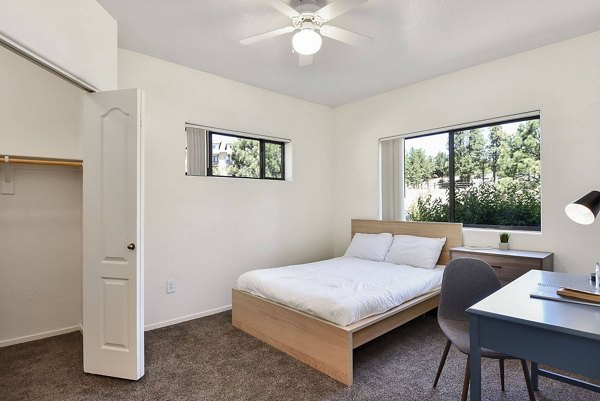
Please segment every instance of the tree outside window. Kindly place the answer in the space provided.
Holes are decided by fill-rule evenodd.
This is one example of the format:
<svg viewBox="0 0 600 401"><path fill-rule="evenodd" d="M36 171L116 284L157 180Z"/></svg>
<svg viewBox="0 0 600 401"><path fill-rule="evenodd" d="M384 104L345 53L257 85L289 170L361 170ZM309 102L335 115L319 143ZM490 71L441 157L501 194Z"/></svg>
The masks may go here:
<svg viewBox="0 0 600 401"><path fill-rule="evenodd" d="M234 177L241 178L258 178L284 180L284 143L257 138L249 138L228 134L208 132L211 143L213 165L209 171L212 176Z"/></svg>
<svg viewBox="0 0 600 401"><path fill-rule="evenodd" d="M540 131L538 117L406 139L404 164L406 219L418 221L450 221L461 222L467 226L484 227L497 227L532 230L541 230L541 200ZM453 166L454 176L449 175Z"/></svg>

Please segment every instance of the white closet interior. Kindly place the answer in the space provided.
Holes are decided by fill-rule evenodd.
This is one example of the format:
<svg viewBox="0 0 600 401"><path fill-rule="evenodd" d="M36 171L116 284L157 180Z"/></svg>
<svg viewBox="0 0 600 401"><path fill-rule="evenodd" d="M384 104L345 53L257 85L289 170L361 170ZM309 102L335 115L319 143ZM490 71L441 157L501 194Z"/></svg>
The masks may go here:
<svg viewBox="0 0 600 401"><path fill-rule="evenodd" d="M4 162L4 156L0 160L0 173L2 189L0 193L0 314L2 321L0 325L0 347L80 329L82 318L82 248L81 218L82 208L82 169L78 167L52 166ZM58 159L81 160L80 120L81 98L85 92L48 71L1 46L0 49L0 155Z"/></svg>

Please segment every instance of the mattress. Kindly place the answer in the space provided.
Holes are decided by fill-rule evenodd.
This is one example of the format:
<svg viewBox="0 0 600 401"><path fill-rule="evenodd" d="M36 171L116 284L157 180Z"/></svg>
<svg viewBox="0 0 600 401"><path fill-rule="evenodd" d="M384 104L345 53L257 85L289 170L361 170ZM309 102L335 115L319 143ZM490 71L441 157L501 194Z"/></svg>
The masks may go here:
<svg viewBox="0 0 600 401"><path fill-rule="evenodd" d="M376 262L353 257L340 257L313 263L255 270L242 274L238 279L237 288L244 291L319 317L340 325L345 326L367 317L382 313L416 297L433 291L440 288L443 274L443 266L438 266L432 270L382 262Z"/></svg>

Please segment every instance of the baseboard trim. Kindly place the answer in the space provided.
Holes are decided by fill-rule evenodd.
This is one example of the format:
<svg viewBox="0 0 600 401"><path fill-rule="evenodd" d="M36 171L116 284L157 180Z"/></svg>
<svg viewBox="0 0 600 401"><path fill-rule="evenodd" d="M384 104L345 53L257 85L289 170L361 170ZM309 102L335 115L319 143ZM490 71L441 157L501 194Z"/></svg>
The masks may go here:
<svg viewBox="0 0 600 401"><path fill-rule="evenodd" d="M231 304L226 306L217 308L193 314L184 316L177 318L155 323L149 324L145 326L144 330L149 331L160 328L169 326L180 323L223 312L231 309Z"/></svg>
<svg viewBox="0 0 600 401"><path fill-rule="evenodd" d="M0 348L18 344L37 340L46 338L65 334L77 331L81 331L81 325L72 326L64 328L35 334L16 338L12 339L4 340L0 341Z"/></svg>
<svg viewBox="0 0 600 401"><path fill-rule="evenodd" d="M0 341L0 348L18 344L56 336L66 334L77 331L81 332L83 336L84 329L82 325L78 325L31 335ZM223 312L231 309L231 305L225 306L205 311L168 320L151 324L145 326L144 331L149 331L160 328L169 326L180 323Z"/></svg>

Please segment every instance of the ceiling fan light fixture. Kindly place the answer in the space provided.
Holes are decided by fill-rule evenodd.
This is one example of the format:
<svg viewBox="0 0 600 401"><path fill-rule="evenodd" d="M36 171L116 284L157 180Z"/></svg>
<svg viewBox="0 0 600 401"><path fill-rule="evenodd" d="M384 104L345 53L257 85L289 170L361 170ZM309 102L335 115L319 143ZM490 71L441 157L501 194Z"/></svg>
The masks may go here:
<svg viewBox="0 0 600 401"><path fill-rule="evenodd" d="M302 55L310 55L314 54L320 50L322 43L322 39L321 35L310 28L305 28L295 33L292 39L292 44L294 51Z"/></svg>

